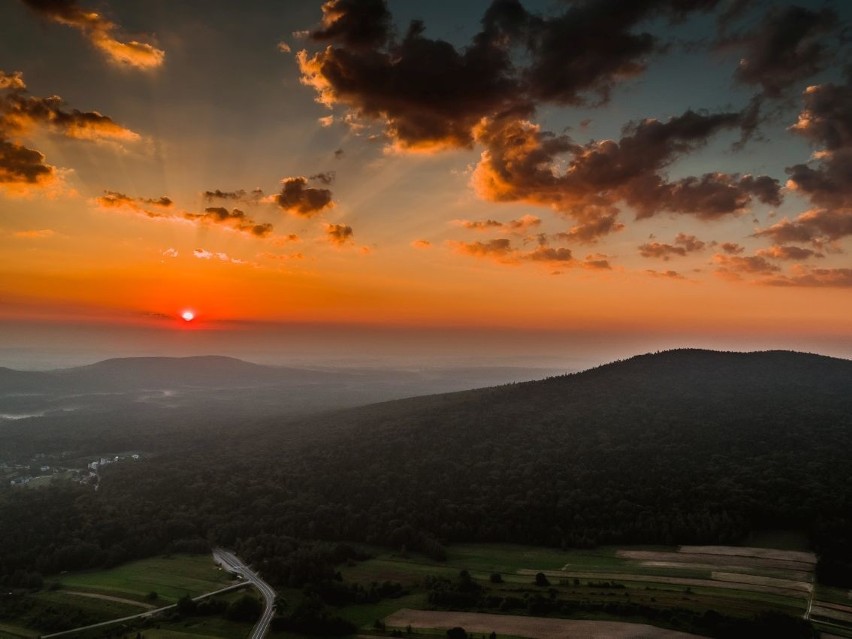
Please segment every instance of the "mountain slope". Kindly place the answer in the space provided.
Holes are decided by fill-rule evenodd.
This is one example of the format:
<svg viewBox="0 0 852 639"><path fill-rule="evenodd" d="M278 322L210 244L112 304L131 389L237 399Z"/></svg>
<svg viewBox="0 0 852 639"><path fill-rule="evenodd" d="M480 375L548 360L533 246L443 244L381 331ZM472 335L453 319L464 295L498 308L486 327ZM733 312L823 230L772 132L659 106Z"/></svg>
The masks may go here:
<svg viewBox="0 0 852 639"><path fill-rule="evenodd" d="M117 542L131 556L192 538L204 538L238 548L275 580L276 550L288 536L370 542L417 549L440 557L442 543L483 541L575 546L610 544L735 543L754 530L785 528L806 532L822 556L821 575L836 583L852 579L852 377L852 362L811 355L777 352L740 354L699 351L674 351L638 357L573 375L494 388L390 402L328 414L277 429L275 422L251 426L240 423L207 448L105 469L99 493L85 495L54 517L73 530L77 508L100 513L110 530L136 531L120 539L89 531L104 553ZM56 541L45 531L43 540L19 550L13 563L1 538L8 565L38 557L57 568L43 551Z"/></svg>

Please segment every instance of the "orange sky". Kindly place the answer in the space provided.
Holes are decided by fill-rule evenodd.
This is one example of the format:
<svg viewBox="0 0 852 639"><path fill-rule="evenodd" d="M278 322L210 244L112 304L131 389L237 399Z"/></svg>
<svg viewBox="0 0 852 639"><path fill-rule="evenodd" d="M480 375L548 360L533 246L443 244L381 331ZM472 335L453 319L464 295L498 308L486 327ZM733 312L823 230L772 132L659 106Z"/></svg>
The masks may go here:
<svg viewBox="0 0 852 639"><path fill-rule="evenodd" d="M98 18L91 18L92 3L80 0L58 13L17 2L0 7L0 20L15 25L15 36L0 45L0 306L0 361L26 340L80 340L77 326L91 326L85 344L114 327L118 352L135 348L126 326L146 328L146 352L173 348L169 332L189 330L178 318L185 308L196 312L192 330L213 330L226 351L229 336L253 326L397 327L447 332L458 327L574 335L555 349L573 349L590 330L642 351L642 334L654 348L669 334L676 344L808 348L850 357L852 336L852 190L838 177L852 161L852 90L839 62L849 53L837 43L835 25L849 18L846 3L808 4L797 15L782 1L762 13L746 13L725 33L713 12L697 11L672 26L665 9L632 18L625 28L601 22L601 36L582 52L561 51L564 68L537 67L521 68L521 51L496 38L470 63L475 33L499 28L478 23L490 3L477 1L457 10L390 2L385 17L363 16L339 2L307 2L230 11L226 3L213 1L204 16L166 4L146 13L144 2L100 4ZM767 36L787 20L807 25L797 37L812 46L813 58L772 61ZM605 44L646 30L661 44L626 60ZM544 17L537 28L569 28L579 15L551 13L546 2L527 2L526 10ZM667 36L728 44L666 53ZM423 18L426 32L403 40L407 19ZM384 20L397 25L397 36L375 31ZM385 67L359 67L361 56ZM333 71L348 64L346 83Z"/></svg>

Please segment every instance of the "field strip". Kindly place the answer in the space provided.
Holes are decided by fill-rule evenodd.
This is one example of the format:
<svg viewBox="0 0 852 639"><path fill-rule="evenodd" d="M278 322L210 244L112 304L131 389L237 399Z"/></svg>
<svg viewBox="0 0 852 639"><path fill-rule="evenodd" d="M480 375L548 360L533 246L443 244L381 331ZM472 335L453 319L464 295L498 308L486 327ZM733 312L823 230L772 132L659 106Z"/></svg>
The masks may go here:
<svg viewBox="0 0 852 639"><path fill-rule="evenodd" d="M712 546L681 546L679 552L687 554L695 554L718 555L742 557L749 557L799 562L815 566L817 559L814 553L802 551L788 551L773 549L746 547Z"/></svg>
<svg viewBox="0 0 852 639"><path fill-rule="evenodd" d="M813 568L813 564L807 562L725 554L709 554L640 550L619 550L615 553L618 557L643 561L665 561L679 563L714 563L718 566L731 564L744 567L777 569L801 571L809 571Z"/></svg>
<svg viewBox="0 0 852 639"><path fill-rule="evenodd" d="M150 610L156 608L156 606L129 599L113 596L96 593L68 590L62 590L63 593L72 595L92 598L116 602L135 606Z"/></svg>
<svg viewBox="0 0 852 639"><path fill-rule="evenodd" d="M815 602L812 608L811 615L811 619L817 621L821 618L826 618L832 620L844 622L846 624L852 623L852 611L847 613L831 608L821 606L819 603Z"/></svg>
<svg viewBox="0 0 852 639"><path fill-rule="evenodd" d="M807 593L797 589L761 585L750 583L740 583L729 581L717 581L710 579L653 576L633 573L583 573L575 572L567 573L559 571L538 571L527 569L520 569L517 574L532 575L542 572L549 578L561 579L574 578L595 581L609 581L647 583L655 583L713 588L774 594L796 598L805 598Z"/></svg>
<svg viewBox="0 0 852 639"><path fill-rule="evenodd" d="M820 601L815 601L813 606L818 606L822 608L827 608L832 609L850 614L852 614L852 606L850 606L828 602Z"/></svg>
<svg viewBox="0 0 852 639"><path fill-rule="evenodd" d="M505 634L534 639L564 639L568 637L581 637L585 639L698 639L696 635L665 629L643 624L603 621L577 620L463 612L428 611L402 609L385 618L385 625L404 629L410 624L412 628L429 629L447 629L458 626L462 627L468 632Z"/></svg>
<svg viewBox="0 0 852 639"><path fill-rule="evenodd" d="M761 570L753 567L727 564L721 565L717 563L698 563L663 561L640 561L640 566L651 568L671 568L689 570L744 572L751 574L756 570ZM783 574L785 577L775 577L781 579L787 579L792 581L812 583L814 579L813 571L782 569L762 569L761 572L769 572L777 574ZM569 570L571 565L567 563L563 570Z"/></svg>
<svg viewBox="0 0 852 639"><path fill-rule="evenodd" d="M725 581L737 583L752 584L766 586L772 586L810 592L813 590L813 585L809 583L805 582L776 578L737 573L715 572L711 572L711 580Z"/></svg>

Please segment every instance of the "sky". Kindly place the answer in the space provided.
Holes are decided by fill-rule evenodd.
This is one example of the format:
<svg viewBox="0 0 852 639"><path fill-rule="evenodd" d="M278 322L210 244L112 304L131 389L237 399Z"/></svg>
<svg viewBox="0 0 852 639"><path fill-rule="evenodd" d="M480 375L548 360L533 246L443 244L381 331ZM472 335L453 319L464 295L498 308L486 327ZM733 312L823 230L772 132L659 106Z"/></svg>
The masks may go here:
<svg viewBox="0 0 852 639"><path fill-rule="evenodd" d="M36 369L123 355L229 354L267 362L451 361L577 367L637 353L682 346L743 350L782 348L852 357L852 7L851 3L712 0L436 1L14 0L0 7L0 211L0 365Z"/></svg>

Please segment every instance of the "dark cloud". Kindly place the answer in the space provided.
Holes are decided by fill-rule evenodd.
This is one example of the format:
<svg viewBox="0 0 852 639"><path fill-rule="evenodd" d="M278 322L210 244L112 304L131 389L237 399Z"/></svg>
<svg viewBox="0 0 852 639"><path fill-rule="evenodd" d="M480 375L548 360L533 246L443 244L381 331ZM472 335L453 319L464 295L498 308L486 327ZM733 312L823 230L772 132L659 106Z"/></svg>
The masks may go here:
<svg viewBox="0 0 852 639"><path fill-rule="evenodd" d="M833 10L826 8L816 10L793 5L784 7L772 7L760 25L749 33L727 40L723 45L737 44L743 46L745 50L735 75L736 79L742 83L759 86L766 96L772 98L780 97L785 89L817 73L826 66L834 49L826 36L838 25L838 17Z"/></svg>
<svg viewBox="0 0 852 639"><path fill-rule="evenodd" d="M264 196L263 189L257 188L250 191L240 189L233 191L223 191L218 189L211 191L206 191L202 194L204 199L210 202L217 200L227 200L243 202L250 204L257 204Z"/></svg>
<svg viewBox="0 0 852 639"><path fill-rule="evenodd" d="M689 253L701 251L705 248L705 243L694 236L681 233L676 236L673 244L654 242L646 243L639 246L639 252L644 257L662 259L667 262L673 256L685 256Z"/></svg>
<svg viewBox="0 0 852 639"><path fill-rule="evenodd" d="M32 187L40 187L48 185L56 180L56 168L46 163L44 155L36 151L10 141L0 138L0 189L11 192L26 192Z"/></svg>
<svg viewBox="0 0 852 639"><path fill-rule="evenodd" d="M204 222L226 226L238 231L248 233L257 237L265 237L271 234L273 230L273 226L268 223L259 223L255 221L243 211L239 209L235 209L229 210L223 207L210 207L205 209L204 213L197 214L191 213L184 213L183 217L188 220Z"/></svg>
<svg viewBox="0 0 852 639"><path fill-rule="evenodd" d="M117 37L120 31L119 26L105 18L102 14L82 8L76 0L21 0L24 4L44 18L80 30L94 46L102 52L110 62L143 70L153 69L163 65L165 53L151 44L134 40L121 40Z"/></svg>
<svg viewBox="0 0 852 639"><path fill-rule="evenodd" d="M325 172L322 172L312 175L307 179L319 182L324 185L331 185L334 181L336 177L336 173L333 171L329 171Z"/></svg>
<svg viewBox="0 0 852 639"><path fill-rule="evenodd" d="M370 49L381 47L387 43L391 32L391 15L384 0L329 0L322 5L323 16L322 27L310 33L311 38L319 42L330 41L355 49Z"/></svg>
<svg viewBox="0 0 852 639"><path fill-rule="evenodd" d="M172 217L173 214L168 210L173 204L171 199L165 196L157 198L135 198L116 191L104 191L104 194L96 199L97 204L101 207L107 209L124 209L153 218Z"/></svg>
<svg viewBox="0 0 852 639"><path fill-rule="evenodd" d="M682 17L691 11L712 9L718 0L646 0L640 3L617 0L579 0L555 16L532 15L517 0L495 0L482 19L483 28L465 48L458 49L446 41L424 37L424 24L414 20L401 39L394 38L385 1L329 0L323 7L323 27L311 33L313 40L331 44L313 56L302 50L297 56L304 83L317 89L319 101L328 106L343 105L362 118L384 123L394 144L401 149L424 150L473 146L473 129L481 119L510 111L531 114L537 102L576 104L605 101L614 85L645 70L645 58L663 47L650 33L633 31L640 22L657 16ZM512 53L519 48L524 53L513 58Z"/></svg>
<svg viewBox="0 0 852 639"><path fill-rule="evenodd" d="M572 253L569 248L556 248L544 246L539 246L533 251L523 255L521 259L540 262L569 262L573 260Z"/></svg>
<svg viewBox="0 0 852 639"><path fill-rule="evenodd" d="M352 227L348 225L338 224L326 224L325 226L326 238L329 242L337 246L341 246L352 240L354 236L354 233Z"/></svg>
<svg viewBox="0 0 852 639"><path fill-rule="evenodd" d="M789 176L788 186L808 197L815 205L829 209L852 209L852 76L844 85L827 84L809 87L804 94L804 108L792 130L808 139L818 150L812 163L795 165L786 169Z"/></svg>
<svg viewBox="0 0 852 639"><path fill-rule="evenodd" d="M522 201L551 207L574 218L579 223L563 238L591 241L624 227L616 220L620 205L627 204L642 218L664 212L693 214L706 220L744 211L755 198L768 203L780 202L780 185L769 177L715 173L668 182L664 172L676 159L703 146L714 133L739 126L741 113L708 114L688 111L666 121L648 119L626 125L620 140L594 141L580 146L564 135L559 136L541 131L537 125L511 117L486 120L477 130L477 139L486 147L471 179L476 190L482 198L493 201ZM556 168L563 159L568 166L561 172Z"/></svg>
<svg viewBox="0 0 852 639"><path fill-rule="evenodd" d="M721 249L726 253L730 255L736 255L740 254L744 251L744 247L736 243L730 242L725 242L720 245Z"/></svg>
<svg viewBox="0 0 852 639"><path fill-rule="evenodd" d="M308 217L334 206L331 190L307 187L307 179L303 177L289 177L282 180L282 191L274 198L278 205L283 209L296 214Z"/></svg>
<svg viewBox="0 0 852 639"><path fill-rule="evenodd" d="M785 245L775 245L768 248L757 250L756 255L774 259L785 260L794 260L799 261L807 259L811 257L824 257L821 253L807 248Z"/></svg>

